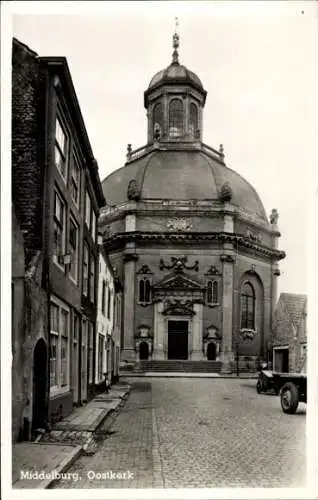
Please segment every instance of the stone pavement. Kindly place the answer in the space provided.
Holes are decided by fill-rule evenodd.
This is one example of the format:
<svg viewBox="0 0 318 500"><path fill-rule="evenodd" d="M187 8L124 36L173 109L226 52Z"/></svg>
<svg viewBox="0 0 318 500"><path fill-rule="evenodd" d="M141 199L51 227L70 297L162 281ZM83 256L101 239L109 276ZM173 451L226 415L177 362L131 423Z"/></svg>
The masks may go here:
<svg viewBox="0 0 318 500"><path fill-rule="evenodd" d="M86 405L73 411L70 415L54 425L51 431L47 433L37 442L26 442L14 444L12 452L12 482L14 488L47 488L52 484L58 475L66 470L81 453L92 455L96 450L97 445L96 438L99 428L112 424L112 418L123 404L130 390L128 383L114 385L107 394L103 392ZM31 472L22 481L21 477L21 471ZM72 482L76 481L76 474L72 474L71 478ZM37 477L33 472L42 473Z"/></svg>
<svg viewBox="0 0 318 500"><path fill-rule="evenodd" d="M63 480L55 484L53 488L158 488L273 487L305 487L305 436L306 406L301 403L296 415L286 415L281 410L279 396L257 394L254 380L216 378L212 379L154 378L129 378L133 389L128 400L93 457L81 456L68 471L78 475L79 481Z"/></svg>
<svg viewBox="0 0 318 500"><path fill-rule="evenodd" d="M81 446L62 445L49 443L18 443L13 446L12 455L12 486L14 489L27 488L35 489L36 488L47 488L49 484L53 482L54 471L61 473L69 467L81 453Z"/></svg>

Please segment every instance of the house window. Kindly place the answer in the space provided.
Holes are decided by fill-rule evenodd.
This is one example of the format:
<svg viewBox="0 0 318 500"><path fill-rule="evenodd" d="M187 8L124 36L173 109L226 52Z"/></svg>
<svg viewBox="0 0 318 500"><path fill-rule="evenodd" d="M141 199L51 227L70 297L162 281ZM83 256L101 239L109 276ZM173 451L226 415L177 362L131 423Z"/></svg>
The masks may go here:
<svg viewBox="0 0 318 500"><path fill-rule="evenodd" d="M207 282L207 303L210 304L218 304L219 300L218 286L218 282L216 280L212 280Z"/></svg>
<svg viewBox="0 0 318 500"><path fill-rule="evenodd" d="M153 126L154 138L158 139L161 136L163 127L163 107L161 101L154 106L153 113Z"/></svg>
<svg viewBox="0 0 318 500"><path fill-rule="evenodd" d="M111 302L112 296L111 291L108 285L107 290L107 319L110 319L111 317Z"/></svg>
<svg viewBox="0 0 318 500"><path fill-rule="evenodd" d="M50 342L50 387L56 387L58 384L58 364L57 366L58 360L57 352L58 346L59 324L59 308L55 304L51 303L51 308L50 312L51 318L51 324L50 331L51 329Z"/></svg>
<svg viewBox="0 0 318 500"><path fill-rule="evenodd" d="M83 295L87 296L88 294L88 273L89 255L89 251L88 246L85 242L84 244L83 257Z"/></svg>
<svg viewBox="0 0 318 500"><path fill-rule="evenodd" d="M69 273L70 271L70 275L77 283L78 275L78 227L74 219L71 217L70 221L69 244L71 256L70 268Z"/></svg>
<svg viewBox="0 0 318 500"><path fill-rule="evenodd" d="M60 378L61 386L64 387L67 385L68 379L68 336L69 338L68 320L69 312L61 308L61 367Z"/></svg>
<svg viewBox="0 0 318 500"><path fill-rule="evenodd" d="M91 232L94 243L95 243L96 239L96 215L93 209L92 212L92 219Z"/></svg>
<svg viewBox="0 0 318 500"><path fill-rule="evenodd" d="M85 221L87 226L90 231L91 229L91 200L88 192L86 190L85 195Z"/></svg>
<svg viewBox="0 0 318 500"><path fill-rule="evenodd" d="M121 310L121 304L120 297L118 296L116 296L116 312L115 316L116 320L116 326L120 326Z"/></svg>
<svg viewBox="0 0 318 500"><path fill-rule="evenodd" d="M69 311L61 305L51 302L50 308L51 312L50 348L50 388L54 391L66 388L69 383Z"/></svg>
<svg viewBox="0 0 318 500"><path fill-rule="evenodd" d="M189 128L189 133L193 138L197 136L196 135L198 128L198 110L197 106L193 103L191 103L190 106Z"/></svg>
<svg viewBox="0 0 318 500"><path fill-rule="evenodd" d="M102 308L102 312L104 316L105 314L105 307L106 303L105 305L106 299L106 282L107 281L103 280L102 287L102 304L101 302Z"/></svg>
<svg viewBox="0 0 318 500"><path fill-rule="evenodd" d="M65 205L61 198L57 192L55 192L54 201L54 210L53 225L54 237L53 256L53 260L59 264L64 265L63 257L65 253Z"/></svg>
<svg viewBox="0 0 318 500"><path fill-rule="evenodd" d="M59 117L57 116L56 120L55 139L55 163L63 178L66 182L67 174L67 136L65 130Z"/></svg>
<svg viewBox="0 0 318 500"><path fill-rule="evenodd" d="M138 288L139 294L138 299L139 303L143 304L147 304L151 303L151 283L149 278L146 278L142 277L140 278L139 279L139 284Z"/></svg>
<svg viewBox="0 0 318 500"><path fill-rule="evenodd" d="M95 244L96 238L97 217L93 208L91 198L88 192L87 190L85 193L85 221L88 228L92 235Z"/></svg>
<svg viewBox="0 0 318 500"><path fill-rule="evenodd" d="M170 137L181 137L183 134L183 102L179 99L174 99L170 101L169 112L169 133Z"/></svg>
<svg viewBox="0 0 318 500"><path fill-rule="evenodd" d="M75 155L73 155L72 169L71 174L71 195L73 200L77 207L79 205L80 183L80 168L77 159Z"/></svg>
<svg viewBox="0 0 318 500"><path fill-rule="evenodd" d="M91 302L94 302L95 298L95 260L93 255L91 255L90 268L90 298Z"/></svg>
<svg viewBox="0 0 318 500"><path fill-rule="evenodd" d="M94 327L93 323L89 322L88 323L88 381L90 385L93 381L93 351L94 331Z"/></svg>
<svg viewBox="0 0 318 500"><path fill-rule="evenodd" d="M73 338L74 342L78 342L79 336L79 319L78 315L74 313L73 316Z"/></svg>
<svg viewBox="0 0 318 500"><path fill-rule="evenodd" d="M104 336L99 334L98 351L98 379L99 381L103 380L103 365L104 345Z"/></svg>
<svg viewBox="0 0 318 500"><path fill-rule="evenodd" d="M241 328L246 329L255 330L255 295L254 290L252 286L249 282L246 282L242 288L241 297Z"/></svg>

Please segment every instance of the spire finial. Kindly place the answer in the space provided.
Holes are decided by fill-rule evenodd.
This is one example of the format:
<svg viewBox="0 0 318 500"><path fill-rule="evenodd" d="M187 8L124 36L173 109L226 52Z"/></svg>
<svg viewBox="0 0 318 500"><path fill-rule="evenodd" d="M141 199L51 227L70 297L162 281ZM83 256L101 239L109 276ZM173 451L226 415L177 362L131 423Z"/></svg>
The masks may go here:
<svg viewBox="0 0 318 500"><path fill-rule="evenodd" d="M172 63L175 64L179 64L179 63L178 56L179 58L178 50L177 50L179 47L179 34L177 33L178 25L179 27L179 22L178 17L175 17L175 32L173 36L173 47L174 49L172 59Z"/></svg>

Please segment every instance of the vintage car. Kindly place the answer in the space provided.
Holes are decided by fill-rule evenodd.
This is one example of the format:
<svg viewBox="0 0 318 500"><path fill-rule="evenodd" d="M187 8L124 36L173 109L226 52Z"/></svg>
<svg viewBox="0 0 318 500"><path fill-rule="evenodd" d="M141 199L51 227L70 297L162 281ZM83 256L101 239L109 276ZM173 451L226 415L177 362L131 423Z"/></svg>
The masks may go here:
<svg viewBox="0 0 318 500"><path fill-rule="evenodd" d="M277 395L280 393L280 400L282 409L285 413L292 414L296 412L299 402L307 403L307 376L303 373L282 373L266 370L262 370L259 375L256 388L258 393L265 392L271 390Z"/></svg>
<svg viewBox="0 0 318 500"><path fill-rule="evenodd" d="M258 393L266 392L270 391L274 392L277 396L279 393L279 387L275 387L275 382L274 375L273 377L274 372L270 370L261 370L258 378L256 388Z"/></svg>

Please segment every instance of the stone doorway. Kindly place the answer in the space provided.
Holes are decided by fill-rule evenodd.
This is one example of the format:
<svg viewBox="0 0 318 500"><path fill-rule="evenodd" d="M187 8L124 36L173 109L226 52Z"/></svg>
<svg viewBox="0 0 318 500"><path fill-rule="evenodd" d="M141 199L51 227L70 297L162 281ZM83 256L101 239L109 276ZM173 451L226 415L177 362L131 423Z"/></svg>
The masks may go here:
<svg viewBox="0 0 318 500"><path fill-rule="evenodd" d="M280 348L275 348L274 351L274 370L279 372L288 373L289 371L289 352L288 348L284 348L278 349Z"/></svg>
<svg viewBox="0 0 318 500"><path fill-rule="evenodd" d="M168 320L168 359L181 360L188 360L188 321L184 320L180 320L176 321Z"/></svg>
<svg viewBox="0 0 318 500"><path fill-rule="evenodd" d="M140 343L139 348L139 356L140 360L148 360L149 356L149 347L148 342L144 342L144 341Z"/></svg>
<svg viewBox="0 0 318 500"><path fill-rule="evenodd" d="M46 405L47 367L47 349L44 339L39 339L34 349L33 366L33 401L32 424L32 430L45 427L47 419L46 411L47 409Z"/></svg>
<svg viewBox="0 0 318 500"><path fill-rule="evenodd" d="M217 348L215 343L213 342L209 342L207 348L207 359L212 361L216 360L217 352Z"/></svg>

